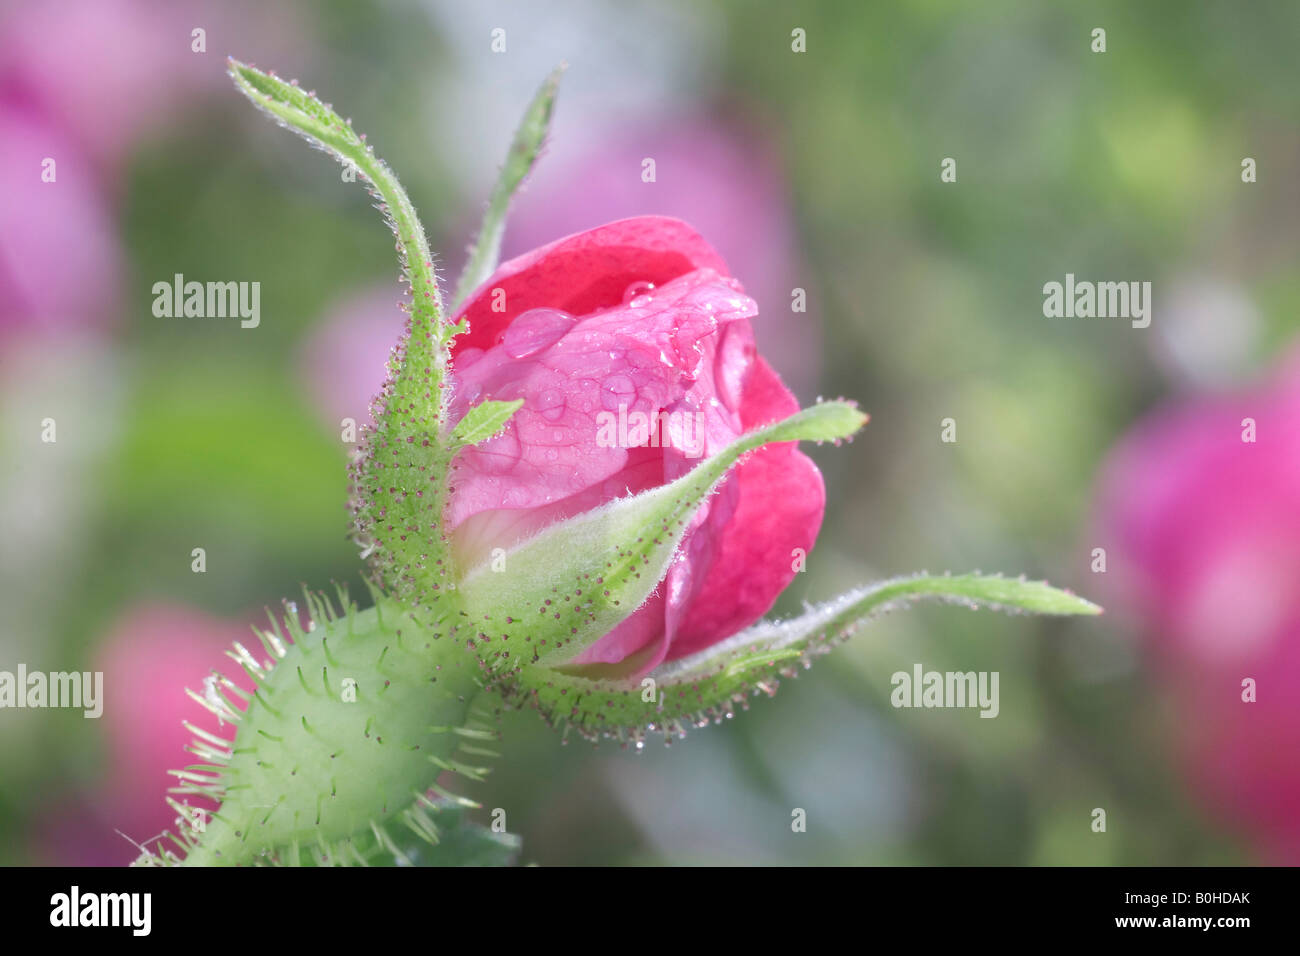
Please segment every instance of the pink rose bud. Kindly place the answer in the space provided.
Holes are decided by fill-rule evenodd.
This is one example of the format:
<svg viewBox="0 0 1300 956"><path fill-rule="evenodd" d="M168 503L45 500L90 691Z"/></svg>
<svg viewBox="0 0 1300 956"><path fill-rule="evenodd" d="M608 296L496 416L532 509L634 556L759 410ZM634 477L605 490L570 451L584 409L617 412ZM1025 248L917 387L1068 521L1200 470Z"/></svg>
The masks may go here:
<svg viewBox="0 0 1300 956"><path fill-rule="evenodd" d="M455 340L453 420L484 400L524 400L500 434L461 453L454 466L448 520L454 547L464 566L486 561L538 530L617 498L663 485L686 473L743 432L797 412L798 402L754 348L751 321L758 310L716 252L687 224L670 218L642 217L618 221L552 243L504 264L471 295L457 317L467 319L471 331ZM600 673L643 674L659 664L700 650L744 628L765 613L796 573L796 555L812 549L824 511L824 487L818 468L790 442L767 446L742 461L694 519L668 575L647 602L575 659L576 664L618 665Z"/></svg>

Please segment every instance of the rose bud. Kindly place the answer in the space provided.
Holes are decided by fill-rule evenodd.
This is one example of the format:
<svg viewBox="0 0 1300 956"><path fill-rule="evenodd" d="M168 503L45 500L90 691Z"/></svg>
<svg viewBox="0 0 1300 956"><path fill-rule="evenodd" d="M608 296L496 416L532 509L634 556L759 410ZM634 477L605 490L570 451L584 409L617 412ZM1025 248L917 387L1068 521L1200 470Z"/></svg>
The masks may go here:
<svg viewBox="0 0 1300 956"><path fill-rule="evenodd" d="M758 309L707 242L682 221L657 216L622 220L559 240L502 265L469 299L455 319L467 319L471 331L454 340L452 420L482 400L523 401L499 435L461 452L453 467L448 519L455 554L465 566L477 565L546 527L618 498L656 488L680 477L748 430L796 413L799 404L754 347L751 321ZM817 467L791 442L762 447L737 466L693 517L664 581L639 608L569 662L631 677L713 644L752 623L769 609L815 541L824 511L824 485Z"/></svg>

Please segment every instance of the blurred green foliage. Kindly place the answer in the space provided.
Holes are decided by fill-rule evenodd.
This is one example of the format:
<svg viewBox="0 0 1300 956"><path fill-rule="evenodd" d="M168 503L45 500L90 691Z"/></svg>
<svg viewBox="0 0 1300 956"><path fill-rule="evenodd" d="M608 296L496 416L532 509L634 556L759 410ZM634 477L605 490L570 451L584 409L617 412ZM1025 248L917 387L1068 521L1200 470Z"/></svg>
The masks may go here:
<svg viewBox="0 0 1300 956"><path fill-rule="evenodd" d="M784 162L812 312L824 328L823 394L856 397L873 421L851 446L813 451L828 480L829 511L817 552L779 611L873 578L914 570L1022 570L1097 597L1087 533L1092 478L1109 445L1169 388L1146 336L1117 321L1048 322L1041 315L1041 285L1066 274L1165 279L1208 271L1242 289L1263 316L1257 368L1292 339L1300 312L1296 230L1300 157L1294 53L1300 10L1295 2L986 3L730 2L718 6L717 84L693 97L748 118ZM842 650L732 722L639 755L560 741L530 713L505 715L502 759L473 795L523 837L522 860L546 864L699 862L1204 864L1251 859L1230 835L1203 817L1176 772L1172 727L1119 619L1055 622L928 608L876 622ZM131 281L124 311L121 418L97 468L88 524L64 531L81 551L42 636L53 663L83 661L121 610L142 599L182 601L231 619L332 579L356 581L359 562L346 536L344 450L313 410L294 369L299 347L325 308L363 286L397 278L391 241L358 187L340 189L335 168L261 121L234 95L203 100L132 158L119 206ZM308 5L311 83L334 94L398 170L447 262L455 264L482 198L456 181L457 130L440 128L439 90L469 57L416 5ZM30 859L26 830L51 796L93 785L93 773L68 770L95 748L101 729L86 722L44 722L5 756L0 789L0 863ZM252 336L225 325L151 320L149 285L176 272L261 280L263 324ZM1002 716L989 722L970 712L893 710L888 676L920 660L928 669L1001 671ZM1260 183L1246 190L1238 179L1241 155L1260 156ZM215 573L191 575L187 555L202 540ZM1091 27L1108 28L1108 53L1088 51ZM940 419L958 420L958 444L939 443ZM957 158L958 183L940 183L939 160ZM791 808L809 809L808 833L791 833ZM1107 807L1109 834L1092 834L1089 813ZM583 4L561 4L554 15L581 25ZM790 29L807 30L808 53L790 53ZM481 120L511 129L513 114Z"/></svg>

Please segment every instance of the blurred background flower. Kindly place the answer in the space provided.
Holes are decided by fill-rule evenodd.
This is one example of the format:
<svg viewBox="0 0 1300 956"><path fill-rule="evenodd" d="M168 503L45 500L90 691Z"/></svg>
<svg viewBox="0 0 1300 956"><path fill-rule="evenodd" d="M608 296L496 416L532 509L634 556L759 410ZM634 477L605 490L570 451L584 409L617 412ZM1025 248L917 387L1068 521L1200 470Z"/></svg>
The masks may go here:
<svg viewBox="0 0 1300 956"><path fill-rule="evenodd" d="M1300 363L1292 362L1271 382L1244 392L1192 398L1161 409L1140 421L1111 454L1100 488L1101 539L1110 543L1109 569L1147 635L1154 670L1172 692L1179 730L1177 742L1203 800L1230 825L1251 835L1264 859L1294 865L1300 862L1300 711L1295 702L1300 692Z"/></svg>
<svg viewBox="0 0 1300 956"><path fill-rule="evenodd" d="M375 286L347 294L320 318L318 328L305 339L298 362L301 380L328 428L342 430L347 419L359 426L371 422L370 403L379 393L387 377L386 363L404 328L406 315L400 309L401 298L391 284Z"/></svg>
<svg viewBox="0 0 1300 956"><path fill-rule="evenodd" d="M0 163L7 172L2 181L0 199L0 334L7 340L21 333L71 332L83 329L97 330L116 316L120 282L121 255L109 204L86 157L46 115L0 100ZM41 184L42 164L53 161L54 183ZM78 277L77 281L66 281L70 274Z"/></svg>
<svg viewBox="0 0 1300 956"><path fill-rule="evenodd" d="M200 85L211 86L216 78L203 72L184 69L191 54L190 27L204 27L195 18L201 8L185 1L161 6L141 0L72 0L58 4L20 3L10 5L4 17L0 46L0 94L7 102L24 105L67 131L78 149L106 175L114 172L150 129L168 121L172 109L189 99Z"/></svg>
<svg viewBox="0 0 1300 956"><path fill-rule="evenodd" d="M231 724L220 725L216 717L186 694L186 688L204 694L204 678L216 669L250 692L253 684L224 654L235 640L247 644L252 637L247 623L217 619L184 606L158 603L133 606L102 638L92 669L103 673L106 696L102 725L92 727L103 734L96 756L74 772L73 790L57 795L53 807L40 811L33 851L39 862L66 865L115 866L128 864L139 855L139 847L168 830L177 832L176 813L163 798L179 781L168 772L206 762L186 750L196 736L182 725L183 721L228 740L234 735ZM198 809L213 810L215 805L199 796L177 795L176 802Z"/></svg>
<svg viewBox="0 0 1300 956"><path fill-rule="evenodd" d="M58 711L0 711L0 862L122 862L136 851L112 829L145 839L171 820L158 776L185 736L165 714L252 610L335 579L356 582L360 563L347 534L344 417L363 422L402 318L391 240L359 187L252 111L227 85L226 53L301 79L351 116L402 176L453 278L524 103L551 67L567 60L553 138L506 231L507 255L622 215L657 212L686 218L716 245L759 304L758 343L805 404L820 394L855 396L873 416L861 439L833 454L811 451L827 480L828 518L807 569L777 607L783 613L875 577L926 568L1025 570L1109 603L1100 622L1009 619L936 607L887 618L741 718L640 755L561 744L531 713L505 715L503 759L471 796L505 813L530 862L559 863L763 862L1206 864L1296 859L1295 709L1284 704L1297 679L1294 392L1282 356L1300 331L1300 145L1293 51L1300 10L1291 0L1257 2L1247 18L1230 5L1106 0L1077 9L1028 1L997 5L560 0L552 4L394 0L377 4L29 0L0 11L0 592L0 669L112 669L100 722ZM1105 320L1044 320L1041 287L1065 275L1154 283L1152 328ZM928 669L1000 671L1001 715L890 708L890 675L920 662ZM151 286L178 273L195 280L261 281L261 325L153 317ZM1106 27L1112 52L1091 54L1090 30ZM1259 681L1258 704L1240 703L1242 676ZM1242 447L1240 419L1258 421L1258 442ZM1240 181L1242 158L1258 161L1258 183ZM957 182L939 181L943 158L957 159ZM1107 573L1093 573L1093 548L1108 547ZM1095 807L1108 810L1108 833L1091 832ZM791 832L793 809L808 811L807 833ZM940 442L941 420L952 417L958 442ZM793 28L806 30L807 53L791 51ZM807 312L791 311L793 288L806 290ZM56 159L57 181L41 182L43 159ZM656 159L655 183L641 181L644 158Z"/></svg>

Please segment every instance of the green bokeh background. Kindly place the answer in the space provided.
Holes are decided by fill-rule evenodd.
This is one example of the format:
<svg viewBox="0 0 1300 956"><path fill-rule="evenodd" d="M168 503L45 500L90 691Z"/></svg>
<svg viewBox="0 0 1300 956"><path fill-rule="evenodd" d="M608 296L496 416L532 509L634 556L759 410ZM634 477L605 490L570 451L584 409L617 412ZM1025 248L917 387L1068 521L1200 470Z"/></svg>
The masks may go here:
<svg viewBox="0 0 1300 956"><path fill-rule="evenodd" d="M1296 270L1300 172L1295 2L676 4L668 35L647 35L648 47L678 41L708 64L695 88L673 90L684 108L745 114L785 169L810 312L823 328L820 393L855 397L873 416L869 428L848 447L812 451L828 482L829 513L809 569L777 605L789 612L868 579L922 569L1026 571L1104 597L1105 584L1089 571L1091 489L1105 452L1138 416L1175 389L1157 354L1161 282L1207 274L1238 290L1258 313L1258 329L1233 376L1260 374L1295 334L1300 297ZM541 863L1207 864L1255 858L1226 825L1207 818L1178 772L1176 717L1143 669L1134 634L1121 613L1100 620L1052 621L925 608L875 622L836 654L786 685L775 699L664 750L563 744L532 713L506 715L502 756L488 782L468 791L485 806L505 808L526 860ZM357 289L396 278L392 244L360 189L339 189L338 172L230 94L198 97L133 152L122 188L119 229L128 259L128 289L105 380L66 400L73 438L82 407L108 407L105 442L81 463L87 508L74 522L51 521L52 571L36 590L9 582L0 597L25 609L6 640L48 668L81 666L122 610L142 600L180 601L217 616L240 616L295 594L302 583L352 580L360 563L345 536L345 448L321 421L295 372L299 348L324 311ZM452 264L500 154L471 156L485 174L468 178L449 96L458 79L492 68L485 29L470 44L450 21L506 25L516 50L530 43L515 5L277 4L301 22L299 63L268 63L285 75L310 67L310 83L354 118L403 178L437 247ZM0 729L0 864L32 858L26 835L39 810L62 794L91 788L105 756L95 721L37 720ZM261 280L262 327L155 319L150 315L151 283L174 273ZM1155 325L1043 319L1041 284L1065 275L1151 279L1157 284ZM889 674L924 666L1001 672L1001 717L889 707ZM591 11L616 5L561 3L549 14L569 31L547 34L579 82L603 35L583 31ZM4 413L6 469L20 466L27 420ZM517 112L479 117L504 144ZM537 59L498 59L513 87ZM190 548L207 546L209 573L190 573ZM939 159L957 157L958 183L939 182ZM1259 160L1259 183L1238 176L1243 155ZM1089 30L1106 27L1109 51L1089 51ZM958 420L958 443L938 441L942 418ZM791 832L791 808L808 810L808 833ZM1090 811L1108 809L1109 832L1093 834ZM803 27L808 53L790 53L790 29ZM209 68L219 71L223 41L210 36ZM555 44L565 35L584 38L566 53Z"/></svg>

